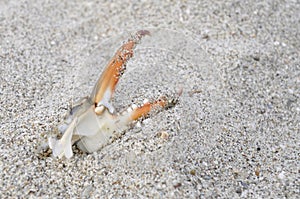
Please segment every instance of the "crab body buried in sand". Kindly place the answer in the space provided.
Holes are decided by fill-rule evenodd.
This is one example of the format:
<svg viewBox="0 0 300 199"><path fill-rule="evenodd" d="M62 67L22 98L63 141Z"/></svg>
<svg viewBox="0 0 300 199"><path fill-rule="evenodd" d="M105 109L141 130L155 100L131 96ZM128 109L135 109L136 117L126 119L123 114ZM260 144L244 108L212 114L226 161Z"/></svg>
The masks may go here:
<svg viewBox="0 0 300 199"><path fill-rule="evenodd" d="M49 146L52 150L55 157L62 158L64 155L67 159L73 157L72 145L77 143L77 146L80 150L91 153L100 149L112 141L113 137L118 137L122 131L126 130L132 122L144 117L151 111L158 108L164 108L172 106L176 103L177 99L173 98L169 100L164 96L153 102L146 102L141 106L133 105L125 111L120 114L116 114L114 108L111 103L111 99L119 79L125 70L127 61L133 56L133 49L140 41L143 36L150 35L150 32L146 30L140 30L119 48L115 55L110 61L94 87L92 94L88 97L84 98L75 105L73 107L66 118L63 124L59 126L62 136L60 140L53 138L49 138Z"/></svg>

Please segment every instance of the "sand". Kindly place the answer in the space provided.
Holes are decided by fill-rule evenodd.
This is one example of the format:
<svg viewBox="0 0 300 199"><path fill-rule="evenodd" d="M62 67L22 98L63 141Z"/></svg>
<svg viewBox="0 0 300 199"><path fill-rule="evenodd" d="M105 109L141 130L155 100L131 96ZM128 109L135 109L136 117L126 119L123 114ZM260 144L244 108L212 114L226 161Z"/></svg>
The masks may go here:
<svg viewBox="0 0 300 199"><path fill-rule="evenodd" d="M300 30L300 4L296 1L206 1L174 1L154 2L142 1L134 3L119 1L110 2L102 1L14 1L0 1L0 180L0 198L194 198L298 198L300 194L299 169L300 134L299 130L300 118L300 72L299 68ZM151 100L182 88L183 92L176 107L154 114L127 130L122 137L98 151L91 154L82 153L74 147L74 156L70 159L58 159L53 157L50 150L45 150L47 137L55 135L55 128L63 119L72 103L90 93L95 82L109 59L126 38L136 31L147 28L153 35L144 39L136 50L135 56L128 64L127 70L120 81L113 102L117 111L122 111L132 103L140 103L146 98ZM167 133L167 137L161 137L161 132Z"/></svg>

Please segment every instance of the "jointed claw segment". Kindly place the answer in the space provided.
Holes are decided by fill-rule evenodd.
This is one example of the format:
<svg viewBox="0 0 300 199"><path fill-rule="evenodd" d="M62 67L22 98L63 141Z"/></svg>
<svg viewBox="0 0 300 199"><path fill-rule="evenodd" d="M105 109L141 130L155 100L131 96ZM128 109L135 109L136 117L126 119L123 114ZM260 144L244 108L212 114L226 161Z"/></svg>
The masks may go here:
<svg viewBox="0 0 300 199"><path fill-rule="evenodd" d="M164 108L167 104L167 100L162 98L158 100L151 103L149 102L145 103L143 106L136 108L138 109L133 110L132 114L131 114L130 118L132 121L137 120L142 117L144 117L152 110L156 108Z"/></svg>
<svg viewBox="0 0 300 199"><path fill-rule="evenodd" d="M133 56L133 50L135 46L139 43L142 37L146 35L150 35L150 32L146 30L140 30L122 46L118 50L114 56L110 61L108 65L97 82L95 86L91 95L92 101L98 106L103 105L107 107L112 114L114 111L113 106L109 105L109 101L112 96L116 86L120 77L124 72L126 68L126 64L129 59Z"/></svg>
<svg viewBox="0 0 300 199"><path fill-rule="evenodd" d="M106 145L120 135L121 132L127 129L132 122L144 117L151 111L156 109L167 108L174 105L177 101L177 97L175 100L163 97L153 102L145 102L141 107L134 106L121 114L115 114L114 108L110 101L112 97L119 79L125 70L127 61L133 56L133 49L140 41L143 36L150 35L150 32L146 30L140 30L124 44L122 46L115 54L113 58L112 58L97 82L90 97L83 98L78 104L79 105L73 107L65 121L59 128L63 135L59 141L54 138L49 138L49 146L53 151L53 155L60 158L64 156L67 158L73 157L72 146L75 142L80 150L88 152L93 152L98 150Z"/></svg>

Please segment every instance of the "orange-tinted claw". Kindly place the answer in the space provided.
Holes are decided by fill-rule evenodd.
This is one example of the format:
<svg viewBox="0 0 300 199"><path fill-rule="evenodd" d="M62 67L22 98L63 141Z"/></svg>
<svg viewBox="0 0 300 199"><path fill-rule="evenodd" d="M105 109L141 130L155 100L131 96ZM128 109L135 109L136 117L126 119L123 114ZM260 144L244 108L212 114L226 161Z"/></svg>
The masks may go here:
<svg viewBox="0 0 300 199"><path fill-rule="evenodd" d="M142 106L135 109L131 112L129 113L128 120L131 121L137 120L140 118L147 116L149 113L151 111L157 108L163 108L167 109L174 106L178 103L178 100L181 95L183 91L182 87L180 90L178 90L177 94L174 95L169 98L169 97L164 96L157 100L153 102L152 103L148 102L143 105Z"/></svg>
<svg viewBox="0 0 300 199"><path fill-rule="evenodd" d="M156 101L151 103L149 102L145 103L143 106L139 107L132 112L130 116L130 120L138 120L140 118L144 117L152 110L159 107L163 108L167 106L168 102L163 98L160 99Z"/></svg>
<svg viewBox="0 0 300 199"><path fill-rule="evenodd" d="M150 35L150 32L146 30L140 30L121 47L110 61L99 79L96 84L93 90L91 97L93 102L97 105L104 104L102 105L107 106L108 103L113 94L114 91L120 77L122 75L126 68L126 63L133 55L133 50L135 46L140 40L143 36L148 35Z"/></svg>

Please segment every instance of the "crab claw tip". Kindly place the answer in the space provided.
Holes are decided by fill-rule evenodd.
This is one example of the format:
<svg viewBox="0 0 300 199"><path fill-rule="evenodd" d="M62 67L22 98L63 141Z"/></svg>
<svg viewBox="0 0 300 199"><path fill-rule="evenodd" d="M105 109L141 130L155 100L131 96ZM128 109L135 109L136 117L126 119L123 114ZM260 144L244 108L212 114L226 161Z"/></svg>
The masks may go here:
<svg viewBox="0 0 300 199"><path fill-rule="evenodd" d="M145 36L146 35L150 36L150 34L151 36L150 31L146 30L140 30L136 33L139 34L141 36Z"/></svg>

